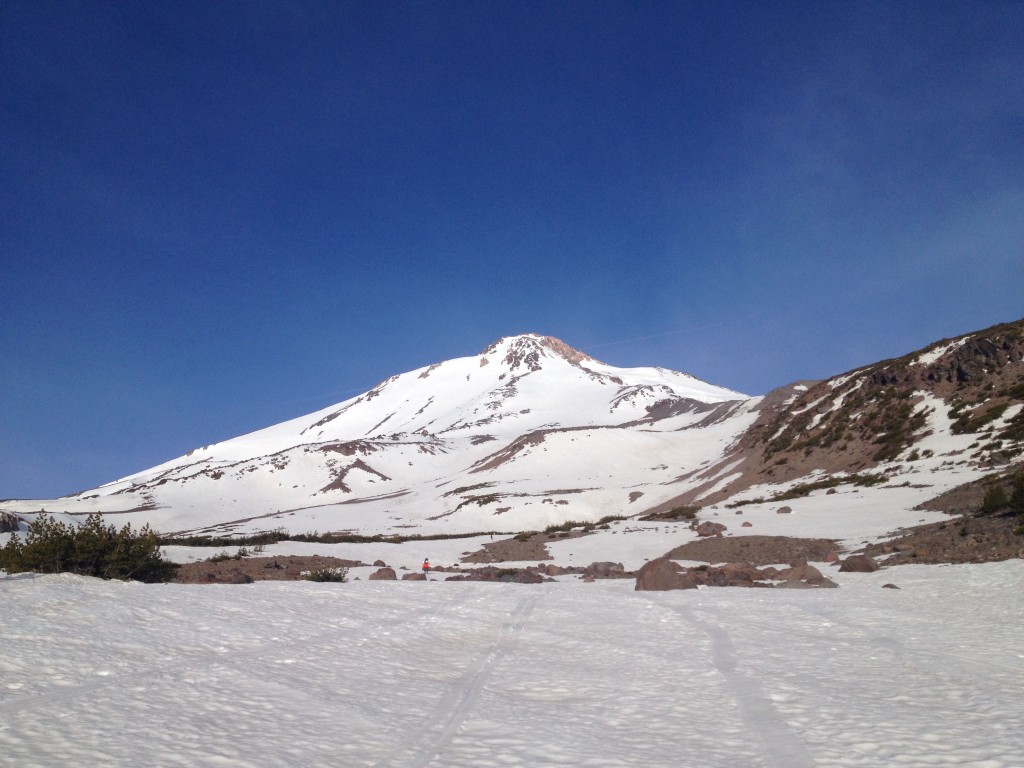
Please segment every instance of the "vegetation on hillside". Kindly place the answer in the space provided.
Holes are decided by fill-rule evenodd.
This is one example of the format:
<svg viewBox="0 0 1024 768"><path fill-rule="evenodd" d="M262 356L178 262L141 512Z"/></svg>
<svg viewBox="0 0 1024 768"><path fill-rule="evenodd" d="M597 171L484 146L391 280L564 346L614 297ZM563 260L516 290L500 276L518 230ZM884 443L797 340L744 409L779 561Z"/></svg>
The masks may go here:
<svg viewBox="0 0 1024 768"><path fill-rule="evenodd" d="M959 339L947 339L902 357L882 361L811 388L763 430L760 438L766 462L779 454L784 455L775 463L785 463L786 455L802 451L806 457L821 449L844 451L856 443L872 446L871 460L878 462L897 460L925 426L931 411L912 404L916 392L929 391L950 402L953 434L980 433L978 458L988 458L995 462L1007 462L1024 452L1024 409L1012 413L997 432L997 425L1012 406L1024 402L1024 385L1016 365L1024 356L1024 320L995 326ZM918 364L922 353L950 351L928 364Z"/></svg>
<svg viewBox="0 0 1024 768"><path fill-rule="evenodd" d="M158 536L146 526L136 532L129 523L119 530L112 525L103 525L101 515L93 514L80 526L69 525L42 514L29 524L25 539L14 534L0 551L0 567L9 573L27 572L48 573L71 573L108 579L135 580L145 582L162 582L170 580L178 566L163 559L160 553Z"/></svg>

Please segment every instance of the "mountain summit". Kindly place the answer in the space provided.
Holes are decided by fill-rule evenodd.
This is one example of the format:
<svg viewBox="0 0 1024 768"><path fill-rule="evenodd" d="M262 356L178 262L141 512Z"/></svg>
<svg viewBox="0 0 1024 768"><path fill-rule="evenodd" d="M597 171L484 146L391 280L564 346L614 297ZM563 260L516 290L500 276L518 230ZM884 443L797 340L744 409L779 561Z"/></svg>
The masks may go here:
<svg viewBox="0 0 1024 768"><path fill-rule="evenodd" d="M554 337L534 334L525 334L511 337L503 337L486 348L481 355L489 360L491 355L500 355L502 363L509 365L513 370L523 365L532 370L540 370L542 358L558 358L575 365L585 360L594 361L589 356Z"/></svg>

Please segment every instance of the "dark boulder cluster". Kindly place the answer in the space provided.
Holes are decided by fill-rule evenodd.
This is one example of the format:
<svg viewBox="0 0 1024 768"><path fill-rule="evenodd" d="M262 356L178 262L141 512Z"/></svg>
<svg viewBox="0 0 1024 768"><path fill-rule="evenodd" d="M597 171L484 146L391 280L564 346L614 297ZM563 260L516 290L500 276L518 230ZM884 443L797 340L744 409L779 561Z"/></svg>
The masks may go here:
<svg viewBox="0 0 1024 768"><path fill-rule="evenodd" d="M665 557L647 562L636 574L636 591L658 591L678 589L695 589L701 586L775 587L795 589L818 588L836 588L837 584L823 575L817 568L801 561L794 562L787 568L781 570L771 566L759 568L749 563L728 563L716 566L706 565L687 568Z"/></svg>
<svg viewBox="0 0 1024 768"><path fill-rule="evenodd" d="M647 563L636 572L627 571L622 564L608 561L595 562L585 567L563 567L548 563L523 568L490 566L473 569L435 567L430 573L454 572L445 581L471 581L531 584L553 581L555 576L576 575L586 582L602 579L635 578L637 591L659 591L679 589L695 589L702 586L721 587L751 587L797 589L820 588L835 588L839 585L822 574L820 570L802 559L794 561L786 568L770 566L759 567L748 562L733 562L717 565L683 566L667 557L660 557ZM840 562L837 556L831 559L842 571L871 572L880 568L870 556L852 555ZM369 580L397 580L394 568L383 567L370 576ZM403 575L402 581L427 581L427 574L417 572Z"/></svg>

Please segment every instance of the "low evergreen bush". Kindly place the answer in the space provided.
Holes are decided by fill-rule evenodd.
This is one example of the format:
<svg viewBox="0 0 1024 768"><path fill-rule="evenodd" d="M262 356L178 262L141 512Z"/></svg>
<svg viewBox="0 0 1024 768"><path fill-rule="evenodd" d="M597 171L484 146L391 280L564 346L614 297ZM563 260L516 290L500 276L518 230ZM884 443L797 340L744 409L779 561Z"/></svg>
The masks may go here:
<svg viewBox="0 0 1024 768"><path fill-rule="evenodd" d="M0 552L0 567L10 573L26 572L53 573L67 572L107 579L135 580L149 583L169 581L178 566L161 558L157 535L147 526L135 532L129 523L119 531L112 525L104 526L100 515L92 514L78 527L57 521L51 515L41 515L30 523L24 540L19 536L12 536Z"/></svg>
<svg viewBox="0 0 1024 768"><path fill-rule="evenodd" d="M335 582L342 583L347 581L348 568L327 568L315 569L302 574L302 579L317 582Z"/></svg>

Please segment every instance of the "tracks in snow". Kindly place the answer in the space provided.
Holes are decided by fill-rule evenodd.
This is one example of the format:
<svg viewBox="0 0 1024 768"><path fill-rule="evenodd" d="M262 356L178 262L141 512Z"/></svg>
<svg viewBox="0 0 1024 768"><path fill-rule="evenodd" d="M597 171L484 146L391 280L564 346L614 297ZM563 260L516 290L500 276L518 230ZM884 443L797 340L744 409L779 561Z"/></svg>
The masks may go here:
<svg viewBox="0 0 1024 768"><path fill-rule="evenodd" d="M422 724L401 741L386 755L374 764L375 768L425 768L440 754L473 710L477 700L495 666L515 650L522 632L542 594L538 591L521 598L507 621L503 622L497 641L490 649L481 653L461 677L452 683L435 709Z"/></svg>
<svg viewBox="0 0 1024 768"><path fill-rule="evenodd" d="M723 680L738 709L739 715L748 731L758 741L766 768L813 768L816 764L802 738L791 729L764 691L761 683L757 678L739 671L736 651L726 629L702 618L688 606L669 606L658 604L680 617L685 623L707 635L710 641L711 663Z"/></svg>

